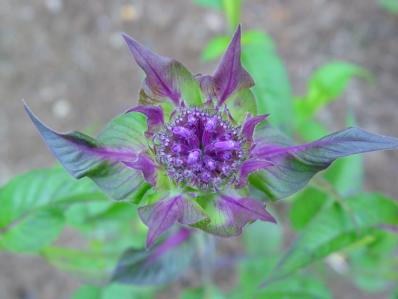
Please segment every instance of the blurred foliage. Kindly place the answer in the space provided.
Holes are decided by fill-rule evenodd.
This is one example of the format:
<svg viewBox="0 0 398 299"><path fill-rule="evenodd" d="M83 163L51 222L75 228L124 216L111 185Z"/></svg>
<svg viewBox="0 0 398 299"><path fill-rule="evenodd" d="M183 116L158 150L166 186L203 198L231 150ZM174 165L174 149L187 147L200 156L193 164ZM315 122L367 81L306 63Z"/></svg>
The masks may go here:
<svg viewBox="0 0 398 299"><path fill-rule="evenodd" d="M265 298L270 299L328 299L334 296L326 285L330 270L350 281L364 292L376 293L390 291L392 299L398 299L398 289L391 289L398 284L397 234L380 228L398 224L398 201L381 194L363 192L363 163L360 156L338 160L322 175L316 177L312 185L283 203L273 214L280 220L279 225L257 222L246 227L242 237L241 255L237 257L225 257L238 278L233 290L225 291L216 287L211 275L224 258L221 251L219 258L212 260L213 250L205 238L198 238L164 256L155 263L146 263L152 252L144 249L146 228L138 219L136 205L128 202L111 202L88 180L74 180L59 168L36 170L15 178L0 188L0 250L9 252L38 254L54 266L87 282L75 292L71 299L152 298L165 287L142 287L134 284L163 283L173 279L194 260L195 270L203 275L195 287L182 290L179 299ZM242 62L257 83L253 90L256 100L251 96L246 108L261 113L271 113L270 122L285 132L302 140L309 141L329 133L328 129L317 117L319 112L341 97L353 78L371 79L370 74L359 66L339 60L318 67L309 78L306 95L293 96L286 69L271 36L259 30L245 30L242 39ZM230 31L234 30L240 20L241 0L194 0L197 4L224 12ZM207 61L219 58L229 42L229 36L219 36L211 39L202 54L202 59ZM61 241L65 227L74 232L80 246L71 247ZM380 5L394 13L398 13L398 0L380 0ZM352 113L347 113L347 125L356 124ZM115 280L114 269L119 260L119 273ZM331 257L341 257L341 264L336 264ZM131 285L110 283L112 276L114 280ZM285 247L294 234L296 240ZM147 199L157 194L147 194Z"/></svg>
<svg viewBox="0 0 398 299"><path fill-rule="evenodd" d="M379 0L379 5L384 9L390 13L396 15L398 15L398 0Z"/></svg>

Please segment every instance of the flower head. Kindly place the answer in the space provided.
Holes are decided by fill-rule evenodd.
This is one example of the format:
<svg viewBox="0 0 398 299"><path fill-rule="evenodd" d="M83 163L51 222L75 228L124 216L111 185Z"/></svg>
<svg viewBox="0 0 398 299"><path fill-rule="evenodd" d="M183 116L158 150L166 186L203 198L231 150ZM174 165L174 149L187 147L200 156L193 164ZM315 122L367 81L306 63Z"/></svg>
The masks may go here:
<svg viewBox="0 0 398 299"><path fill-rule="evenodd" d="M140 204L139 213L142 220L149 228L147 246L152 245L164 232L177 223L198 228L220 236L238 235L247 223L258 220L275 222L274 218L265 210L264 199L279 199L290 195L303 188L316 173L326 168L337 158L364 152L398 148L398 139L369 133L359 128L349 128L304 145L294 145L287 137L270 127L267 122L268 115L257 115L254 96L249 89L255 84L240 62L240 40L241 30L239 26L213 75L193 75L178 61L158 55L127 35L123 36L135 60L146 74L140 93L139 105L130 109L112 121L95 139L78 132L63 134L54 131L46 126L26 107L27 112L46 143L65 168L76 178L89 177L114 200L131 200ZM254 188L263 193L263 197L255 200L249 191Z"/></svg>

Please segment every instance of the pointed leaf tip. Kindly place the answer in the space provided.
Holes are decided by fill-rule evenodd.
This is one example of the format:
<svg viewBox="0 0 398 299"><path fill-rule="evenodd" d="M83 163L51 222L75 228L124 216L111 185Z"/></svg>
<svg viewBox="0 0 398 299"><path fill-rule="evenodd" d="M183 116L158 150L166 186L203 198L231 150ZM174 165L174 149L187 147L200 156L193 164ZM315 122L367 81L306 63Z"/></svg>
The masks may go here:
<svg viewBox="0 0 398 299"><path fill-rule="evenodd" d="M254 81L241 64L241 26L239 25L236 30L223 56L213 77L215 86L217 91L217 97L220 105L222 105L228 98L231 95L236 91L243 88L248 88L254 85Z"/></svg>

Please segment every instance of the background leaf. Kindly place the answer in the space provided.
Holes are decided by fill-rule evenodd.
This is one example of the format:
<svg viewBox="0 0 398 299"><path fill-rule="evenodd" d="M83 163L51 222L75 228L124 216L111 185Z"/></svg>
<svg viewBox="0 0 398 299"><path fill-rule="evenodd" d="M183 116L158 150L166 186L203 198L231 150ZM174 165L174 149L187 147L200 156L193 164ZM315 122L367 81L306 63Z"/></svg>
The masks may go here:
<svg viewBox="0 0 398 299"><path fill-rule="evenodd" d="M369 73L364 69L353 64L337 61L335 62L329 63L321 67L314 72L308 82L307 93L304 97L298 97L294 103L294 107L298 117L297 121L299 130L302 130L301 125L313 117L318 110L338 98L343 93L351 79L355 76L369 79L370 77Z"/></svg>
<svg viewBox="0 0 398 299"><path fill-rule="evenodd" d="M19 252L34 252L50 244L57 239L63 228L64 224L64 219L61 209L49 208L45 209L39 210L29 214L19 222L11 226L4 232L0 234L0 246L7 250Z"/></svg>
<svg viewBox="0 0 398 299"><path fill-rule="evenodd" d="M278 264L269 277L269 281L280 279L334 252L341 250L358 242L372 235L377 227L383 224L387 224L398 225L398 202L379 194L361 194L349 198L342 203L334 202L321 211L306 228L292 245L288 251L280 260Z"/></svg>

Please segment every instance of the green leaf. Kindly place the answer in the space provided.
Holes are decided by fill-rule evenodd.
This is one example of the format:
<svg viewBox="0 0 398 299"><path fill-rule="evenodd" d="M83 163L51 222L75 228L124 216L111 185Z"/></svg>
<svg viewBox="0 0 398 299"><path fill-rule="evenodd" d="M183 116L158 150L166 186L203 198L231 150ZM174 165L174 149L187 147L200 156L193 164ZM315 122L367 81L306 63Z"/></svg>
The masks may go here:
<svg viewBox="0 0 398 299"><path fill-rule="evenodd" d="M233 95L228 101L228 108L233 118L238 124L242 124L246 118L247 114L246 113L249 113L252 115L257 115L257 110L255 97L250 89L242 89ZM247 112L243 114L242 112Z"/></svg>
<svg viewBox="0 0 398 299"><path fill-rule="evenodd" d="M283 240L282 229L280 225L275 225L274 223L266 222L256 221L245 228L243 232L243 239L245 248L247 253L251 256L261 256L274 255L280 252Z"/></svg>
<svg viewBox="0 0 398 299"><path fill-rule="evenodd" d="M379 292L384 290L388 286L389 282L393 283L398 280L398 274L396 270L398 266L398 260L394 257L398 242L398 237L395 233L384 231L379 231L373 234L373 238L367 245L352 252L349 252L348 259L351 271L348 276L354 281L357 287L367 292Z"/></svg>
<svg viewBox="0 0 398 299"><path fill-rule="evenodd" d="M294 107L298 115L297 124L299 127L305 122L313 117L318 110L341 96L351 79L355 76L369 79L370 77L369 73L364 69L353 64L336 61L325 65L316 70L312 75L309 81L307 89L307 94L303 97L298 97L294 103Z"/></svg>
<svg viewBox="0 0 398 299"><path fill-rule="evenodd" d="M62 169L57 168L55 169L49 169L35 170L16 177L4 186L0 188L0 228L4 228L23 217L27 213L37 209L54 205L61 205L84 201L95 200L104 200L105 196L88 180L75 180Z"/></svg>
<svg viewBox="0 0 398 299"><path fill-rule="evenodd" d="M276 283L265 287L264 290L258 292L258 294L253 298L260 299L332 299L330 292L324 284L320 281L312 277L292 277Z"/></svg>
<svg viewBox="0 0 398 299"><path fill-rule="evenodd" d="M272 40L269 36L261 32L251 31L244 33L242 40L243 47L242 50L242 60L243 64L254 80L256 85L254 86L253 91L257 100L257 109L259 114L263 114L270 113L269 122L274 125L286 133L291 133L293 122L293 105L290 84L286 70L283 63L276 50Z"/></svg>
<svg viewBox="0 0 398 299"><path fill-rule="evenodd" d="M215 9L220 10L224 7L223 6L222 0L194 0L194 2L198 5Z"/></svg>
<svg viewBox="0 0 398 299"><path fill-rule="evenodd" d="M334 252L344 249L357 243L373 234L374 230L381 225L385 224L390 225L398 225L398 203L394 200L379 194L368 194L366 193L351 197L339 205L336 201L323 209L307 226L285 255L280 260L277 266L269 277L268 281L274 281L284 277Z"/></svg>
<svg viewBox="0 0 398 299"><path fill-rule="evenodd" d="M214 286L208 286L200 288L190 289L189 289L183 292L182 293L179 298L182 299L222 299L226 298L218 288Z"/></svg>
<svg viewBox="0 0 398 299"><path fill-rule="evenodd" d="M379 5L382 7L387 11L393 14L398 15L398 0L379 0Z"/></svg>
<svg viewBox="0 0 398 299"><path fill-rule="evenodd" d="M233 32L238 25L240 21L241 1L242 0L222 0L223 8L230 26L230 30Z"/></svg>
<svg viewBox="0 0 398 299"><path fill-rule="evenodd" d="M179 86L181 94L182 99L190 106L200 106L202 103L202 95L200 87L198 81L194 79L191 73L179 62L175 61L175 62L171 64L170 69L171 77L175 78L176 82L175 81L175 86Z"/></svg>
<svg viewBox="0 0 398 299"><path fill-rule="evenodd" d="M41 252L42 256L51 264L63 271L73 274L73 275L82 279L89 280L103 281L108 279L109 273L112 269L117 261L118 253L110 253L105 251L102 247L97 248L77 249L50 246L45 248Z"/></svg>
<svg viewBox="0 0 398 299"><path fill-rule="evenodd" d="M289 215L293 228L297 230L301 230L316 216L328 199L328 195L320 190L310 187L308 187L294 197L293 203L291 205Z"/></svg>
<svg viewBox="0 0 398 299"><path fill-rule="evenodd" d="M64 225L64 220L62 212L60 209L50 208L48 209L43 209L29 214L19 222L11 226L4 232L0 232L0 246L10 251L23 252L35 252L55 241L62 230Z"/></svg>
<svg viewBox="0 0 398 299"><path fill-rule="evenodd" d="M261 289L260 285L262 280L262 277L270 271L275 263L275 255L271 256L263 256L259 258L244 261L240 264L239 271L239 285L227 296L233 299L253 299L330 299L331 297L330 292L322 282L308 274L300 276L297 275L289 277L265 286Z"/></svg>
<svg viewBox="0 0 398 299"><path fill-rule="evenodd" d="M101 289L97 287L88 285L84 285L74 292L74 293L71 298L72 299L101 299Z"/></svg>
<svg viewBox="0 0 398 299"><path fill-rule="evenodd" d="M152 295L153 291L149 289L127 286L112 284L102 288L98 287L89 285L85 285L79 288L73 295L71 299L113 299L117 298L130 299L149 299L154 298Z"/></svg>
<svg viewBox="0 0 398 299"><path fill-rule="evenodd" d="M229 42L229 36L220 36L214 38L209 41L207 45L202 52L201 57L202 60L207 61L213 60L219 57L223 54L227 47Z"/></svg>
<svg viewBox="0 0 398 299"><path fill-rule="evenodd" d="M0 189L0 237L2 247L7 250L28 252L31 251L36 251L54 241L61 232L64 224L64 210L69 204L90 201L105 200L105 195L96 188L94 184L87 180L82 180L78 181L70 177L64 170L58 169L45 169L43 170L36 170L20 176L18 176Z"/></svg>

